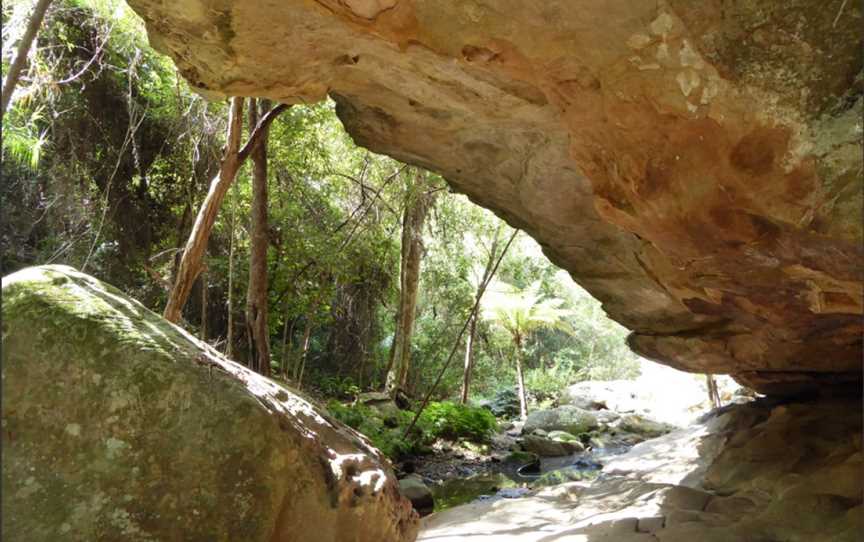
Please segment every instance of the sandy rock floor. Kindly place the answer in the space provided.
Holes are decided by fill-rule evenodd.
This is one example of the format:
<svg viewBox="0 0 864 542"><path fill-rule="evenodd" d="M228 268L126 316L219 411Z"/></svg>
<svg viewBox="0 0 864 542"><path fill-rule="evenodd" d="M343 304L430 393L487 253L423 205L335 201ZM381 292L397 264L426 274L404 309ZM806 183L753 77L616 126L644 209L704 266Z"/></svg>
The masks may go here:
<svg viewBox="0 0 864 542"><path fill-rule="evenodd" d="M807 403L773 404L765 400L724 409L702 422L639 445L608 464L597 481L563 484L522 499L472 503L425 517L418 540L429 542L588 542L611 541L709 542L768 541L851 542L860 540L862 526L862 467L860 399Z"/></svg>

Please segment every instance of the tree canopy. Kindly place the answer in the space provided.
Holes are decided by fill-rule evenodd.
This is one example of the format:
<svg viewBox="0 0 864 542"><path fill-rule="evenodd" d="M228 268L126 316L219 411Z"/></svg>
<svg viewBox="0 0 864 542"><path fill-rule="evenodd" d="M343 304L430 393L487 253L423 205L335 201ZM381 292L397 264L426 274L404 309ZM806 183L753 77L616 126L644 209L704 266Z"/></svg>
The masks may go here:
<svg viewBox="0 0 864 542"><path fill-rule="evenodd" d="M178 271L183 250L211 181L224 164L229 102L208 102L191 91L170 61L149 47L141 20L119 0L55 0L47 11L3 120L2 171L2 242L4 274L32 264L65 263L107 280L161 314ZM266 144L267 228L258 232L265 242L268 367L273 377L302 385L308 393L346 399L363 390L382 389L397 339L406 210L418 200L418 169L356 146L337 118L333 102L291 106L273 121ZM535 242L521 233L501 264L496 281L481 303L483 313L495 317L478 319L474 333L471 398L487 397L517 381L514 356L522 356L527 397L540 402L565 384L584 379L631 377L637 372L636 358L624 345L625 330L605 317L601 305L547 260ZM403 386L408 395L420 398L434 381L470 311L496 240L509 238L513 230L492 213L449 191L445 180L433 172L423 172L422 194L435 197L413 233L420 263L412 333L405 347L410 359ZM253 246L253 168L248 164L240 168L217 213L202 262L206 272L196 276L179 323L224 351L230 337L232 357L244 364L254 358L244 310ZM31 2L16 0L3 3L3 43L15 45L26 27ZM463 370L455 363L434 392L436 400L459 396ZM3 74L8 73L15 47L3 47ZM252 128L244 121L240 140L247 141Z"/></svg>

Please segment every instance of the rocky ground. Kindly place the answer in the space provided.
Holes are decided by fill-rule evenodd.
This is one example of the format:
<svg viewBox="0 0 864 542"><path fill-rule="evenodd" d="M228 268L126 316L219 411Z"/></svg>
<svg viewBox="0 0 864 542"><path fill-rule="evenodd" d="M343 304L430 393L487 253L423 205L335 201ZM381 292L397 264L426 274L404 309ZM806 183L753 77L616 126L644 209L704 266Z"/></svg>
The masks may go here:
<svg viewBox="0 0 864 542"><path fill-rule="evenodd" d="M683 542L792 541L835 542L858 541L862 527L862 461L860 397L847 400L782 404L764 399L715 411L696 424L634 446L632 450L610 461L596 480L572 482L545 489L525 498L471 503L425 517L418 540L442 542L470 539L476 542L514 542L594 540Z"/></svg>
<svg viewBox="0 0 864 542"><path fill-rule="evenodd" d="M679 426L655 418L677 422L692 419L698 411L706 412L705 396L692 381L694 377L664 368L658 371L650 368L645 371L646 376L635 381L583 382L564 389L550 408L536 409L523 421L501 422L501 432L493 437L488 445L479 446L469 443L436 443L433 454L409 459L396 466L403 480L403 492L412 493L415 506L423 514L431 512L430 501L434 494L439 500L434 509L497 495L511 498L524 496L529 491L574 480L594 478L607 462L641 442L667 434ZM498 416L506 417L518 412L518 401L514 395L505 393L484 404ZM659 377L668 384L674 379L687 378L688 392L677 394L665 402L658 398L656 382ZM728 381L722 381L724 400L744 402L752 398L736 394ZM421 491L419 486L426 486L428 491Z"/></svg>

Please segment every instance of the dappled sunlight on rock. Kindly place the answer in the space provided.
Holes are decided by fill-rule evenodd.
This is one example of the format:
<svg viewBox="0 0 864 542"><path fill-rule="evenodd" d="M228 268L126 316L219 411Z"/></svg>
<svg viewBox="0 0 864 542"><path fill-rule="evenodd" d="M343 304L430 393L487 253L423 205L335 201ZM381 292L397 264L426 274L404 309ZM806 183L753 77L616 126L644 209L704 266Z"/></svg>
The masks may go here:
<svg viewBox="0 0 864 542"><path fill-rule="evenodd" d="M366 148L439 173L453 188L535 238L549 258L600 300L607 315L633 331L628 343L642 355L688 371L730 374L763 393L793 395L804 390L861 385L861 110L860 6L853 2L796 2L785 10L768 1L577 2L403 2L328 0L230 3L230 9L213 9L211 0L128 0L161 51L170 55L192 88L208 97L265 96L286 103L312 103L330 96L352 140Z"/></svg>
<svg viewBox="0 0 864 542"><path fill-rule="evenodd" d="M815 542L856 542L861 531L862 478L860 403L854 399L824 403L796 403L780 405L764 401L729 407L692 426L634 446L629 452L611 460L597 481L562 484L517 501L480 502L437 513L424 519L419 540L442 542L473 540L480 542L568 542L574 540L628 542L725 542L753 540L804 540Z"/></svg>
<svg viewBox="0 0 864 542"><path fill-rule="evenodd" d="M47 540L66 532L81 540L185 539L314 542L373 540L400 542L414 539L418 518L400 492L389 465L363 436L339 423L296 393L222 356L219 352L106 284L62 265L27 269L3 279L3 491L16 498L3 500L4 534L13 539Z"/></svg>
<svg viewBox="0 0 864 542"><path fill-rule="evenodd" d="M681 427L688 425L712 408L707 391L705 375L688 373L640 358L639 363L640 374L635 380L592 381L576 383L563 390L558 401L563 404L574 404L583 408L603 408L622 413L636 413L657 421ZM740 394L747 392L727 376L719 375L715 377L718 384L722 401L748 400Z"/></svg>

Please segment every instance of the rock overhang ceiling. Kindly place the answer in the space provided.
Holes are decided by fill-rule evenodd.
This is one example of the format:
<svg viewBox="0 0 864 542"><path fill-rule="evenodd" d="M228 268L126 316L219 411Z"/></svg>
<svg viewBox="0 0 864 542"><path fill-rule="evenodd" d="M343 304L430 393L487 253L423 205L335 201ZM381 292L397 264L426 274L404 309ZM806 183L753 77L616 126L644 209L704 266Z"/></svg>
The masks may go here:
<svg viewBox="0 0 864 542"><path fill-rule="evenodd" d="M208 96L264 96L293 104L333 97L342 122L359 145L441 173L453 187L538 239L546 254L603 303L608 315L633 330L629 343L639 354L687 371L728 373L766 393L789 393L838 384L860 385L862 352L862 99L861 8L853 3L746 1L571 1L291 0L287 1L128 0L145 21L154 47L171 56L190 85Z"/></svg>

